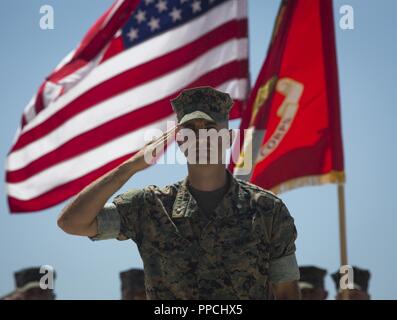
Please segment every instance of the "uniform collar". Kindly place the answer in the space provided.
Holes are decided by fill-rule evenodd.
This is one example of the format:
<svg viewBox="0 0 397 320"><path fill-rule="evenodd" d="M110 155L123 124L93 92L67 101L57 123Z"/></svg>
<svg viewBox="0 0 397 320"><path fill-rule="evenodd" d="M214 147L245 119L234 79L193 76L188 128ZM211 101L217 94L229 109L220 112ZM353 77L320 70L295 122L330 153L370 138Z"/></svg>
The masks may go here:
<svg viewBox="0 0 397 320"><path fill-rule="evenodd" d="M192 213L198 210L197 203L194 198L191 194L188 187L188 177L180 182L180 185L176 195L172 210L172 218L177 218L190 217ZM220 217L225 216L229 214L229 210L227 210L227 204L234 199L238 199L240 194L240 189L239 184L235 177L232 175L228 169L225 169L229 178L230 183L228 189L225 194L223 198L215 209L216 215Z"/></svg>

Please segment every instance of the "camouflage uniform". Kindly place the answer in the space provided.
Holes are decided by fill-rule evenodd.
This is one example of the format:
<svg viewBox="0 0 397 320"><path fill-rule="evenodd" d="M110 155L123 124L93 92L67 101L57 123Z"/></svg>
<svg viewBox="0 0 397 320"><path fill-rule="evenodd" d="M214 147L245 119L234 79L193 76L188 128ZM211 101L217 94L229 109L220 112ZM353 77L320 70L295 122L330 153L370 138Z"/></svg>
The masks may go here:
<svg viewBox="0 0 397 320"><path fill-rule="evenodd" d="M144 264L146 291L148 299L267 299L269 295L269 274L272 282L295 280L299 278L294 252L295 248L296 230L291 216L282 201L265 190L231 176L231 185L223 199L214 211L213 218L209 220L200 211L195 200L188 191L187 180L162 188L152 185L142 189L134 189L117 196L111 204L107 204L98 216L98 234L93 240L116 238L122 239L129 238L136 242ZM194 231L194 225L201 225L200 234Z"/></svg>
<svg viewBox="0 0 397 320"><path fill-rule="evenodd" d="M189 190L188 178L163 188L153 185L140 189L134 189L119 195L110 203L106 204L97 217L98 233L92 240L116 238L120 240L132 239L137 245L144 264L146 293L148 299L269 299L271 295L269 282L275 283L299 279L299 271L295 256L295 241L297 234L293 219L282 201L274 195L257 186L236 178L227 170L229 185L226 193L209 216L203 213ZM231 106L231 98L226 94L207 87L185 91L172 103L180 122L199 117L205 118L209 115L217 121L227 118L227 113ZM180 99L189 102L186 104L180 103ZM198 105L191 107L196 101Z"/></svg>

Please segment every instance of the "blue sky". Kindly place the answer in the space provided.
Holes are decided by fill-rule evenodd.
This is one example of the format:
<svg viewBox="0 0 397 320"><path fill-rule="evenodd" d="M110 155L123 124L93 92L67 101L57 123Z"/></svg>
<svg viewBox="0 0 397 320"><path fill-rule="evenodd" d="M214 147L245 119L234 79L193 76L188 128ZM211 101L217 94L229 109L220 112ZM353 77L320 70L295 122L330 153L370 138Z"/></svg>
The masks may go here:
<svg viewBox="0 0 397 320"><path fill-rule="evenodd" d="M394 24L397 7L395 0L334 0L342 112L342 123L347 181L346 190L348 254L350 263L371 270L370 292L374 299L395 299L397 295L397 278L394 271L397 258L395 234L397 206L394 201L397 178L395 167L397 156L395 139L397 114L394 83L396 70L397 44ZM0 203L0 296L14 289L13 272L26 266L50 264L57 270L56 292L59 299L120 299L118 271L142 265L136 246L130 241L119 242L114 240L93 243L85 238L66 235L56 226L56 219L64 203L43 212L23 215L9 215L4 185L2 185ZM0 4L0 33L2 41L0 53L0 88L1 106L0 129L1 138L0 157L5 160L23 109L43 79L80 40L90 26L111 4L112 0L45 0L2 0ZM298 231L297 256L300 264L314 264L333 272L337 270L339 263L339 250L337 192L335 184L297 189L281 195L295 219ZM250 64L251 76L254 83L264 58L280 0L249 0ZM168 166L158 165L136 175L120 191L151 184L164 185L182 179L186 174L186 168L180 165ZM45 4L53 5L55 12L55 30L42 31L39 27L39 8ZM344 3L354 7L355 30L342 30L338 27L339 9ZM332 299L336 293L329 275L325 282ZM238 127L238 121L234 121L231 127Z"/></svg>

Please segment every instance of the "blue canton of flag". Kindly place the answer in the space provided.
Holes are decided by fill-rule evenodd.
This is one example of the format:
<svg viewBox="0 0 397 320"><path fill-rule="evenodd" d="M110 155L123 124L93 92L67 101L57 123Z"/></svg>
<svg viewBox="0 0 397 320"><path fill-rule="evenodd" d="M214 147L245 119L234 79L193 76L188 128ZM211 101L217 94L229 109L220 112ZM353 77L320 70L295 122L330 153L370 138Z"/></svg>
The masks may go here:
<svg viewBox="0 0 397 320"><path fill-rule="evenodd" d="M131 47L178 26L190 21L195 18L201 16L211 9L228 0L142 0L140 4L122 29L122 37L125 49Z"/></svg>

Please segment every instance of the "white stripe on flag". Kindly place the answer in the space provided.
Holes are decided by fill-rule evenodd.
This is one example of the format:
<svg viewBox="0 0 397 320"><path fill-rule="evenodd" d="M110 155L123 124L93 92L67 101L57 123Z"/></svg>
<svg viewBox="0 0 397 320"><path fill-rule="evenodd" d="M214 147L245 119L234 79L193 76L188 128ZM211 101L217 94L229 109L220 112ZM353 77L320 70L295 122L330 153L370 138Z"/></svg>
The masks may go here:
<svg viewBox="0 0 397 320"><path fill-rule="evenodd" d="M241 101L245 99L247 95L248 87L248 80L246 79L239 79L237 80L229 81L222 85L217 87L218 90L226 92L235 100L239 100Z"/></svg>

